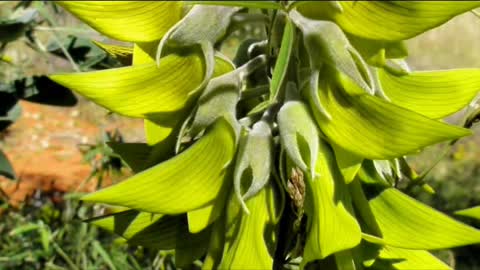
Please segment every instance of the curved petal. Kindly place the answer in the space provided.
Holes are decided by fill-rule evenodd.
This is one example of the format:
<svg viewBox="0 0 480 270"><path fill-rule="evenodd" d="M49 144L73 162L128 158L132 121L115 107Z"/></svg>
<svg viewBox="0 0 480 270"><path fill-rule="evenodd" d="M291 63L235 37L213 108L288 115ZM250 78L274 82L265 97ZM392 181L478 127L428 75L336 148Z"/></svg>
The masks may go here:
<svg viewBox="0 0 480 270"><path fill-rule="evenodd" d="M178 155L168 160L138 174L118 184L84 196L81 200L124 206L129 208L152 213L175 214L183 213L203 207L211 203L222 189L226 172L226 167L233 158L235 151L235 135L227 121L221 118L215 124L203 137L192 146Z"/></svg>
<svg viewBox="0 0 480 270"><path fill-rule="evenodd" d="M424 250L442 249L478 243L480 242L480 231L474 228L455 220L440 212L421 203L393 188L388 188L383 191L377 196L371 199L369 203L373 214L382 234L385 243L394 247Z"/></svg>
<svg viewBox="0 0 480 270"><path fill-rule="evenodd" d="M96 103L116 113L127 116L141 118L145 118L147 114L174 112L185 106L190 92L196 89L203 79L203 61L200 56L195 54L183 57L176 54L172 54L164 58L162 67L157 68L156 63L151 63L135 66L119 68L90 72L53 75L49 77L56 82L81 94Z"/></svg>
<svg viewBox="0 0 480 270"><path fill-rule="evenodd" d="M361 232L360 227L352 213L351 199L347 187L339 170L336 166L335 158L332 151L326 143L322 141L319 149L316 170L320 176L315 179L311 179L306 180L307 192L305 199L305 207L306 213L309 218L308 231L304 254L304 264L311 261L319 259L323 259L334 253L352 248L358 245L361 240Z"/></svg>
<svg viewBox="0 0 480 270"><path fill-rule="evenodd" d="M182 225L182 220L185 217L177 216L166 216L159 214L155 214L133 210L127 210L109 215L92 218L86 221L108 231L116 233L126 239L128 243L135 245L141 245L147 247L159 249L173 249L176 245L176 236L178 227ZM182 226L186 230L186 225Z"/></svg>
<svg viewBox="0 0 480 270"><path fill-rule="evenodd" d="M395 104L424 115L428 117L437 119L445 117L459 111L469 104L480 91L480 69L466 69L434 71L413 72L407 75L397 76L383 69L378 69L379 79L383 90L387 97Z"/></svg>
<svg viewBox="0 0 480 270"><path fill-rule="evenodd" d="M333 143L361 157L374 160L387 160L413 153L429 145L466 136L472 134L469 130L449 125L426 117L388 102L380 98L366 94L350 96L343 88L324 81L320 86L319 95L325 108L331 115L331 120L327 119L314 108L316 118L320 128ZM354 83L344 84L344 87L356 87Z"/></svg>
<svg viewBox="0 0 480 270"><path fill-rule="evenodd" d="M232 238L227 238L226 249L221 263L218 269L236 269L240 270L247 269L272 269L273 265L273 260L272 255L275 248L271 246L271 237L274 233L271 228L274 219L272 215L272 209L274 208L273 193L272 185L268 185L245 203L252 213L249 215L240 211L239 219L235 219L233 227L237 228ZM237 200L232 197L230 203L238 204Z"/></svg>
<svg viewBox="0 0 480 270"><path fill-rule="evenodd" d="M55 1L78 18L89 25L96 30L105 35L114 39L125 41L144 42L152 41L161 39L166 32L176 23L181 19L183 6L182 1Z"/></svg>
<svg viewBox="0 0 480 270"><path fill-rule="evenodd" d="M343 11L335 10L328 1L321 2L311 1L305 1L298 5L297 9L306 16L317 19L329 19L334 21L347 32L362 37L370 39L392 41L397 41L411 38L446 22L455 16L480 6L480 2L470 1L338 1L341 6Z"/></svg>

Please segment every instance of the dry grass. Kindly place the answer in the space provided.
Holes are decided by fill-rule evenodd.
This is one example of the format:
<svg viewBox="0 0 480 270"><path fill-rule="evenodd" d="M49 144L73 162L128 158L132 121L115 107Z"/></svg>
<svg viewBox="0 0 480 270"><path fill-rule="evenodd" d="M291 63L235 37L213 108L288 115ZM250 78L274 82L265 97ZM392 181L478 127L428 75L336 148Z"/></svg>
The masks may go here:
<svg viewBox="0 0 480 270"><path fill-rule="evenodd" d="M407 43L410 53L408 60L409 64L416 70L435 69L466 68L480 67L480 18L476 17L473 13L467 13L457 17L445 24L408 41Z"/></svg>

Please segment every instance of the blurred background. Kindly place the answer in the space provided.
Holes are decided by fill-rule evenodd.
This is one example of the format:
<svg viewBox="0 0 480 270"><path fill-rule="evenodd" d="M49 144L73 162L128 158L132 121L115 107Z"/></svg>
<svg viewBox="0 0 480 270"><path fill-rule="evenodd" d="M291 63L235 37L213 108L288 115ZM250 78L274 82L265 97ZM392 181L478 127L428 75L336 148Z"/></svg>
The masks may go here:
<svg viewBox="0 0 480 270"><path fill-rule="evenodd" d="M16 181L0 176L0 269L173 269L173 254L166 252L159 253L141 248L128 248L121 239L81 221L104 211L101 207L81 203L78 199L81 193L93 191L99 187L125 178L132 173L106 145L105 141L143 142L143 121L112 115L100 107L51 83L44 75L61 72L85 71L120 66L119 60L110 57L89 40L113 43L50 2L9 2L0 2L0 105L0 145L0 149L11 163ZM423 201L446 213L480 204L480 129L474 128L475 136L460 140L429 174L426 180L435 190L436 194L429 194L420 189L408 191ZM439 27L407 42L410 54L407 60L413 70L480 68L480 18L472 13L466 13ZM480 247L473 246L459 249L435 252L456 269L480 269ZM421 172L429 168L445 149L446 144L427 148L421 154L408 158L416 171ZM256 29L247 28L235 33L221 50L233 59L239 41L256 34ZM42 95L44 88L53 87L64 99L51 102ZM446 120L458 125L462 116L462 111ZM471 220L461 220L476 226L480 225Z"/></svg>

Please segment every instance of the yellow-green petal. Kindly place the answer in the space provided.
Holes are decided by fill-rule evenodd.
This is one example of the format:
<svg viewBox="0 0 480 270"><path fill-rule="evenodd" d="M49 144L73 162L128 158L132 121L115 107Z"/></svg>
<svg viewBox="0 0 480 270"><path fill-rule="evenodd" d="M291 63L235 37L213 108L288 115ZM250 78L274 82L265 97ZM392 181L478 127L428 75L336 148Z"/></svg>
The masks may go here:
<svg viewBox="0 0 480 270"><path fill-rule="evenodd" d="M235 151L235 136L230 125L223 118L218 120L206 135L185 151L170 159L117 184L85 196L81 199L88 201L124 206L129 208L147 212L169 214L178 214L198 209L212 203L217 197L223 186L227 166L233 158Z"/></svg>
<svg viewBox="0 0 480 270"><path fill-rule="evenodd" d="M460 69L454 70L432 71L413 72L407 75L397 76L383 69L378 69L379 79L383 90L387 97L395 104L424 115L428 117L437 119L445 117L459 111L469 104L480 91L480 69Z"/></svg>
<svg viewBox="0 0 480 270"><path fill-rule="evenodd" d="M119 68L90 72L54 75L50 76L52 80L82 95L96 103L112 111L125 116L144 118L162 113L174 112L184 107L187 102L189 95L203 81L203 59L198 55L194 54L186 56L171 54L163 59L162 66L158 68L155 63L151 63L135 66Z"/></svg>
<svg viewBox="0 0 480 270"><path fill-rule="evenodd" d="M307 236L304 253L304 264L317 259L323 259L334 253L352 248L358 245L361 240L361 232L360 227L352 213L351 199L346 185L340 172L336 164L333 152L325 142L321 141L320 148L317 159L316 171L320 176L314 179L309 178L306 182L307 191L305 199L305 210L308 217Z"/></svg>
<svg viewBox="0 0 480 270"><path fill-rule="evenodd" d="M227 235L226 249L221 263L218 269L236 269L240 270L249 269L272 269L273 265L273 252L275 248L269 245L275 232L269 229L273 225L275 212L273 187L268 185L245 203L252 214L248 215L242 211L237 215L238 219L234 219L233 227L238 228L229 240ZM233 196L230 202L238 205L238 202Z"/></svg>
<svg viewBox="0 0 480 270"><path fill-rule="evenodd" d="M440 212L412 198L393 188L387 188L369 202L372 212L380 229L384 242L390 246L409 249L429 250L450 248L460 246L480 243L480 231L474 228L455 220Z"/></svg>
<svg viewBox="0 0 480 270"><path fill-rule="evenodd" d="M345 88L358 87L344 79L342 86L323 81L319 86L319 95L324 107L331 114L331 119L327 119L314 106L313 110L320 128L331 142L358 156L374 160L388 160L416 152L429 145L466 136L472 134L469 130L449 125L429 118L393 104L375 96L365 94L355 95L348 94ZM348 92L358 92L358 90Z"/></svg>
<svg viewBox="0 0 480 270"><path fill-rule="evenodd" d="M157 40L161 39L166 32L181 19L183 6L182 1L55 1L75 16L101 33L111 38L124 41L145 42Z"/></svg>
<svg viewBox="0 0 480 270"><path fill-rule="evenodd" d="M342 12L331 7L328 1L319 2L313 1L303 1L303 3L299 4L297 9L306 16L317 19L331 19L347 32L365 38L377 40L396 41L408 39L440 25L460 14L480 6L480 3L475 1L338 1L341 6Z"/></svg>

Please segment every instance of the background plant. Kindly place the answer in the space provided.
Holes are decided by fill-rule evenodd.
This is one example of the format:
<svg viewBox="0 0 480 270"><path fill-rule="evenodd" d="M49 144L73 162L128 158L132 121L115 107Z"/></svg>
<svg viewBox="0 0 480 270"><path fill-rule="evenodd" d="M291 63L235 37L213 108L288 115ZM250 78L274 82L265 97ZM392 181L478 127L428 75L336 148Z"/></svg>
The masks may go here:
<svg viewBox="0 0 480 270"><path fill-rule="evenodd" d="M94 218L92 222L123 236L132 244L164 249L176 249L176 266L184 266L202 258L204 268L229 268L316 267L347 269L366 268L391 269L450 268L426 251L478 243L480 235L478 230L456 221L418 202L399 191L396 187L419 185L428 192L432 189L425 181L426 173L418 174L409 167L404 156L441 141L454 141L469 134L468 130L448 125L438 121L468 105L479 91L478 69L411 73L403 59L407 54L401 41L419 34L477 6L475 2L301 2L227 2L199 2L186 14L182 2L139 3L63 2L62 6L104 34L120 40L134 42L133 66L100 72L50 76L53 80L82 94L112 111L127 116L145 119L147 144L118 144L111 147L139 174L119 184L88 196L83 199L131 208L108 216ZM265 30L260 42L249 40L239 48L234 65L216 52L227 33L242 23L264 23ZM160 13L163 20L153 22L149 20ZM158 66L153 62L156 55Z"/></svg>

